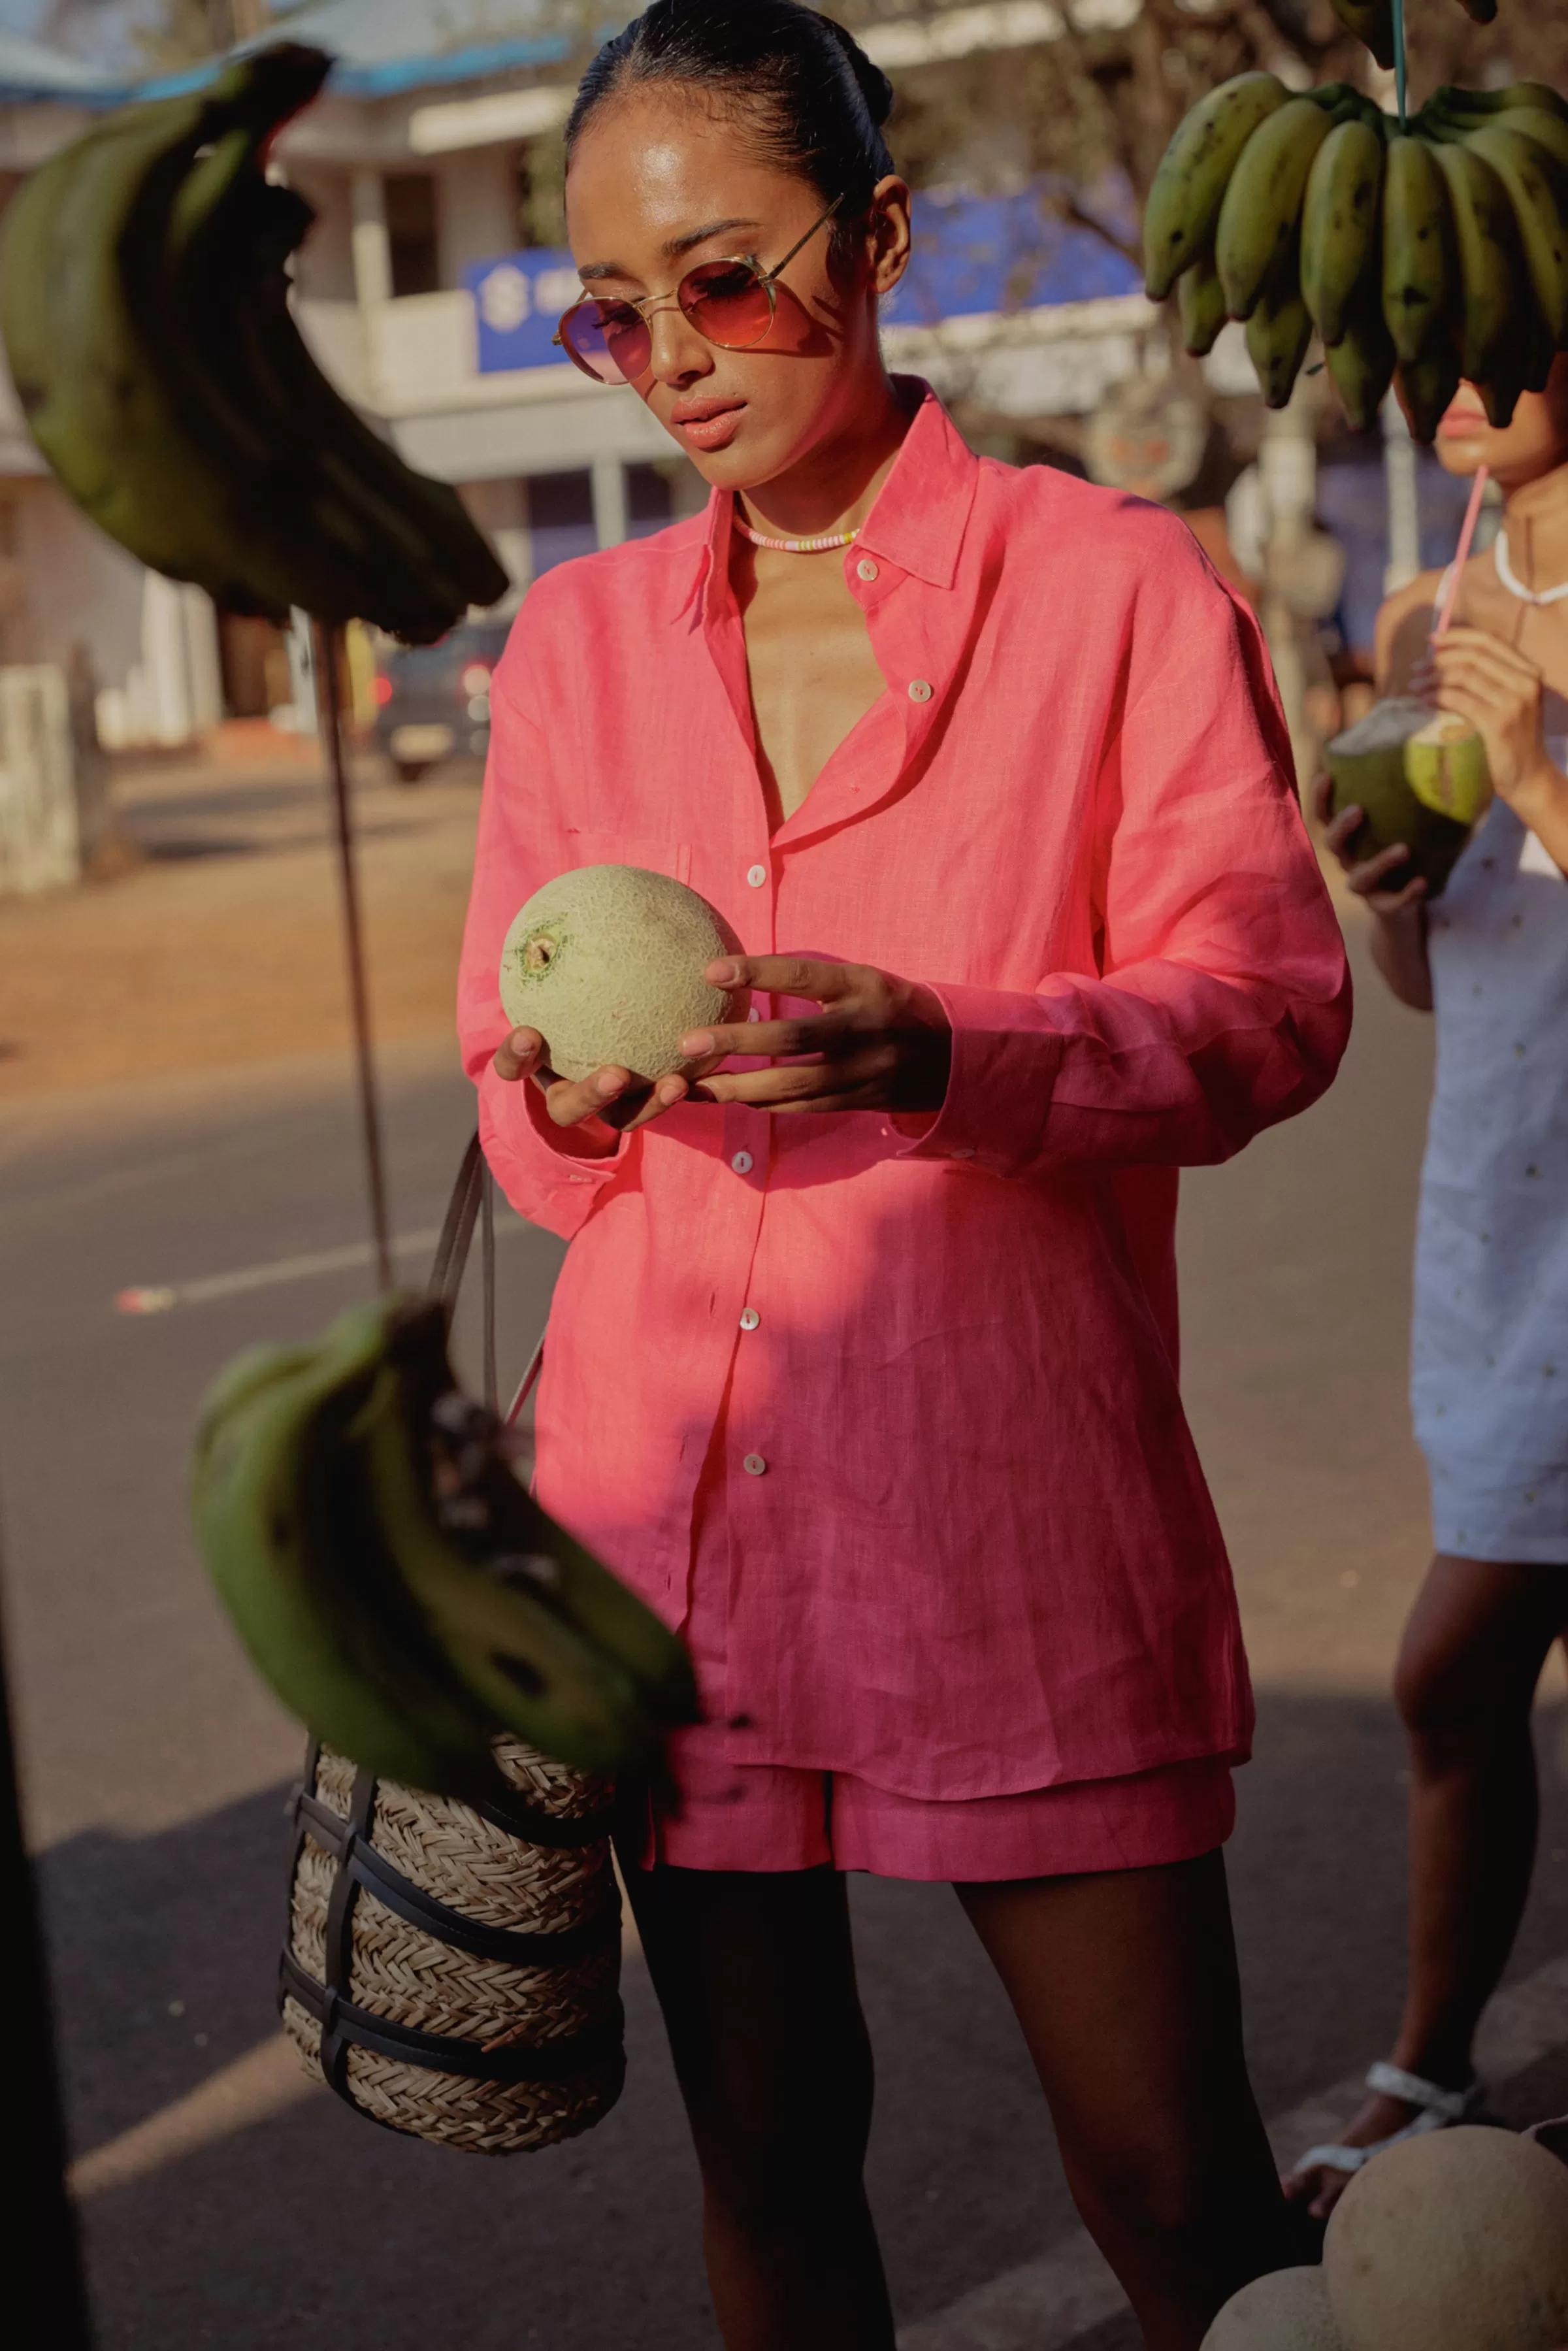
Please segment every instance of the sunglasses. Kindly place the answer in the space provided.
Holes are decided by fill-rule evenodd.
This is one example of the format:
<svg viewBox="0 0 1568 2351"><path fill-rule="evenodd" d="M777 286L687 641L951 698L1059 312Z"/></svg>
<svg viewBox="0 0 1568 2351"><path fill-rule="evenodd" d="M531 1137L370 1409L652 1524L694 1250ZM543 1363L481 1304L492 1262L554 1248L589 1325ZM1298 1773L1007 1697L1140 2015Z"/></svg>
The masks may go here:
<svg viewBox="0 0 1568 2351"><path fill-rule="evenodd" d="M721 350L751 350L765 341L775 321L779 275L839 208L843 198L835 198L778 265L765 273L756 256L732 257L699 264L685 274L671 292L685 319L709 342ZM634 299L588 298L572 306L562 315L554 341L584 373L601 383L618 385L636 381L652 365L653 341L647 311L672 299L668 293Z"/></svg>

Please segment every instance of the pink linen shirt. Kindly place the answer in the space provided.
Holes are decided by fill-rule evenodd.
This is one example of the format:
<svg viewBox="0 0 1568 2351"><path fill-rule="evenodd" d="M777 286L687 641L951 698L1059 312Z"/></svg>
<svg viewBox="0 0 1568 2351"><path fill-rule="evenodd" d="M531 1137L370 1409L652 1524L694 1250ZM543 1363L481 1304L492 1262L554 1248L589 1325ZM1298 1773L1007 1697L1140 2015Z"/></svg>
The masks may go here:
<svg viewBox="0 0 1568 2351"><path fill-rule="evenodd" d="M1351 994L1340 935L1287 778L1289 751L1259 632L1176 517L1043 466L1020 471L973 455L929 393L845 567L887 689L828 762L804 805L771 837L758 768L741 617L727 578L732 507L549 572L529 592L493 683L493 741L462 973L460 1026L490 1165L520 1212L572 1242L555 1293L537 1410L540 1500L675 1625L686 1618L693 1572L727 1576L727 1739L736 1761L840 1770L914 1798L980 1798L1248 1751L1252 1709L1228 1563L1178 1395L1174 1231L1178 1165L1221 1161L1328 1086L1348 1035ZM506 1029L496 978L503 934L522 902L561 870L607 861L674 874L721 909L746 948L869 963L933 985L953 1024L952 1080L934 1119L683 1104L600 1161L575 1155L531 1083L503 1085L488 1064Z"/></svg>

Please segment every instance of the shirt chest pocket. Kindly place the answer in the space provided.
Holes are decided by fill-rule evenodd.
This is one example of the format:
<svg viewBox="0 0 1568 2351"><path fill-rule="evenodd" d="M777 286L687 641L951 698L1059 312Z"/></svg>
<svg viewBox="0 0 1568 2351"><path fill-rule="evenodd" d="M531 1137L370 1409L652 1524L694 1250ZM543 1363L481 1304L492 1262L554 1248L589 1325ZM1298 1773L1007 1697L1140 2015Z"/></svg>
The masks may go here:
<svg viewBox="0 0 1568 2351"><path fill-rule="evenodd" d="M689 883L693 860L692 844L650 836L569 826L567 831L571 868L611 863L637 867Z"/></svg>

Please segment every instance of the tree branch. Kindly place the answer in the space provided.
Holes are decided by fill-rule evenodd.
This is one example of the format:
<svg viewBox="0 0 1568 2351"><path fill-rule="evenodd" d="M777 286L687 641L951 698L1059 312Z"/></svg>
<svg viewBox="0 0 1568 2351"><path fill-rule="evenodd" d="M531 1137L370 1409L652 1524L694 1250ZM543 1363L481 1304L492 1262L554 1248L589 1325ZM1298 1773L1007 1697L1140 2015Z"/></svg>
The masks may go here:
<svg viewBox="0 0 1568 2351"><path fill-rule="evenodd" d="M1063 224L1090 232L1141 272L1144 266L1143 256L1138 245L1108 224L1084 210L1074 196L1067 193L1052 193L1048 199L1053 212Z"/></svg>

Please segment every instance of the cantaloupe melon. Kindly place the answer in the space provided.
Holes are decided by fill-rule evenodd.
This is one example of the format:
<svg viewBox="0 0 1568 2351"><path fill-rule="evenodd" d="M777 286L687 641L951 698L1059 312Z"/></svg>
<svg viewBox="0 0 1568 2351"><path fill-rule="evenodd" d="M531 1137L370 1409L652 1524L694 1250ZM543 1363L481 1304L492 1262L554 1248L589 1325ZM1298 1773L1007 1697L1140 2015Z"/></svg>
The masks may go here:
<svg viewBox="0 0 1568 2351"><path fill-rule="evenodd" d="M1343 2351L1343 2344L1330 2310L1323 2272L1316 2266L1282 2270L1260 2278L1240 2290L1221 2310L1203 2341L1202 2351Z"/></svg>
<svg viewBox="0 0 1568 2351"><path fill-rule="evenodd" d="M1568 2335L1568 2168L1542 2147L1500 2129L1462 2126L1414 2138L1388 2148L1356 2174L1333 2210L1325 2240L1324 2268L1330 2304L1347 2351L1552 2351Z"/></svg>
<svg viewBox="0 0 1568 2351"><path fill-rule="evenodd" d="M746 1018L750 990L716 988L703 977L706 964L740 947L724 918L697 893L670 876L632 866L606 864L572 869L537 892L514 918L503 946L499 979L502 1006L514 1027L530 1026L544 1037L549 1065L559 1078L580 1081L606 1064L624 1067L644 1082L696 1066L683 1061L678 1041L688 1030Z"/></svg>

